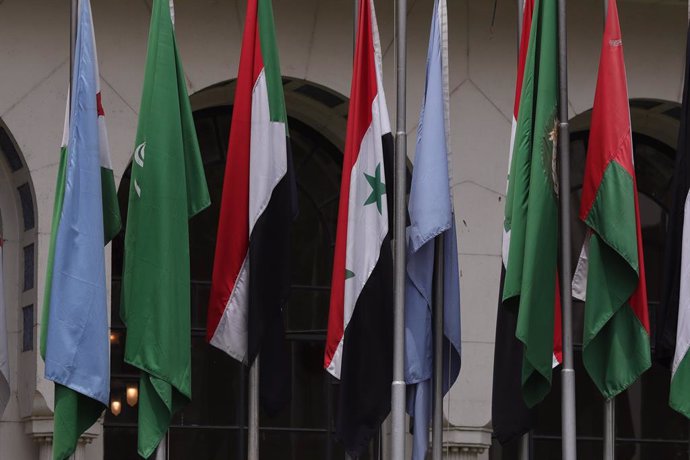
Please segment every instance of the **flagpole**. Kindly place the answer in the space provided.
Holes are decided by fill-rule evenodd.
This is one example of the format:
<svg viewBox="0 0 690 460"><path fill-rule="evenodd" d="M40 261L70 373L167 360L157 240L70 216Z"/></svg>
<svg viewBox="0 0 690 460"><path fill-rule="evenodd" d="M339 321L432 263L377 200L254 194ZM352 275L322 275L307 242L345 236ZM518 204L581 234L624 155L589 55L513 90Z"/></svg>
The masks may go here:
<svg viewBox="0 0 690 460"><path fill-rule="evenodd" d="M434 294L433 298L434 306L433 310L434 326L434 365L433 394L433 427L432 450L432 460L442 460L442 454L443 422L443 412L442 408L443 400L443 388L442 384L443 374L443 368L442 364L443 356L444 302L444 234L436 236L435 247L434 272Z"/></svg>
<svg viewBox="0 0 690 460"><path fill-rule="evenodd" d="M606 399L604 409L604 460L613 460L615 457L615 398Z"/></svg>
<svg viewBox="0 0 690 460"><path fill-rule="evenodd" d="M78 9L78 0L70 0L70 25L69 48L69 66L68 99L68 112L67 116L71 127L72 103L71 105L72 93L72 86L74 75L74 66L77 31ZM76 450L70 457L71 460L76 459Z"/></svg>
<svg viewBox="0 0 690 460"><path fill-rule="evenodd" d="M69 59L69 90L68 99L69 109L68 116L71 122L71 92L74 68L74 59L76 43L77 31L78 0L70 0L70 38Z"/></svg>
<svg viewBox="0 0 690 460"><path fill-rule="evenodd" d="M604 401L604 428L603 451L603 456L604 460L613 460L615 456L615 396ZM604 31L608 10L608 0L603 0L604 20Z"/></svg>
<svg viewBox="0 0 690 460"><path fill-rule="evenodd" d="M575 400L575 374L573 366L572 313L571 278L571 254L570 247L571 239L570 216L570 163L568 109L567 51L566 16L566 0L559 0L558 22L559 42L559 119L560 180L561 254L561 286L563 357L562 370L562 459L567 460L576 460L576 423Z"/></svg>
<svg viewBox="0 0 690 460"><path fill-rule="evenodd" d="M391 395L392 425L392 459L405 459L405 392L404 369L404 333L405 273L406 259L405 236L406 208L405 204L406 192L406 65L406 38L407 0L396 0L397 9L396 14L397 18L395 34L396 54L396 72L397 106L395 162L394 251L395 260L394 299L395 310L394 317L394 347L393 378Z"/></svg>
<svg viewBox="0 0 690 460"><path fill-rule="evenodd" d="M517 0L517 35L516 46L518 63L520 58L520 49L522 33L523 24L524 6L525 0ZM529 431L520 437L519 456L519 460L529 460L530 456L530 446ZM515 77L519 79L519 76Z"/></svg>
<svg viewBox="0 0 690 460"><path fill-rule="evenodd" d="M248 437L248 460L259 460L259 362L260 356L257 355L250 369L249 376L249 404Z"/></svg>

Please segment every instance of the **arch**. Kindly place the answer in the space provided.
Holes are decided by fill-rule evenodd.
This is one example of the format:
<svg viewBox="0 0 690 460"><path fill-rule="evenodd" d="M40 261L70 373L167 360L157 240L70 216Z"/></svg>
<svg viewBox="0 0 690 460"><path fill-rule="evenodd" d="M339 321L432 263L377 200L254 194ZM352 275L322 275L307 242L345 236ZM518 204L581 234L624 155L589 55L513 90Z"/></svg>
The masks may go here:
<svg viewBox="0 0 690 460"><path fill-rule="evenodd" d="M654 335L654 312L660 298L660 289L671 182L673 177L681 106L677 102L643 98L630 99L631 125L635 166L638 189L650 318ZM617 397L617 455L621 458L635 458L646 455L650 439L654 439L655 452L669 458L685 451L687 421L668 407L669 373L655 364L627 390ZM573 301L573 333L575 344L575 369L578 406L578 451L584 457L596 456L601 452L603 399L590 380L582 364L581 349L583 314L583 302ZM585 227L578 217L583 174L591 120L591 109L570 119L571 133L571 213L572 231L571 248L574 274L585 233ZM536 457L548 457L554 450L553 440L560 440L560 432L556 432L560 415L560 397L559 372L554 372L554 382L551 393L537 409L537 423L533 435Z"/></svg>
<svg viewBox="0 0 690 460"><path fill-rule="evenodd" d="M38 218L35 191L28 166L16 142L7 126L0 119L0 235L4 240L3 255L6 316L10 365L10 381L11 395L10 402L2 417L3 422L20 424L39 410L45 415L51 415L47 403L40 398L35 402L37 375L38 332L37 327L39 311L37 303L37 259L38 253L37 240ZM36 449L28 437L25 449Z"/></svg>
<svg viewBox="0 0 690 460"><path fill-rule="evenodd" d="M334 406L337 384L325 374L322 368L323 350L328 313L330 278L335 237L342 159L347 121L348 100L337 92L305 80L283 77L290 135L300 202L300 212L293 229L292 292L286 315L288 345L293 369L293 404L275 419L262 417L262 436L266 437L261 458L303 458L306 444L313 458L326 459L343 458L343 454L332 438ZM204 456L199 446L203 445L219 456L245 458L247 373L243 366L205 342L206 309L210 282L235 83L227 80L202 90L190 97L212 203L209 208L193 218L190 224L190 241L192 289L193 402L173 424L169 441L183 459L192 456L190 439L196 445L194 455ZM120 402L115 412L107 411L105 421L105 460L134 456L136 447L136 405L125 404L127 389L137 385L138 375L121 362L126 333L118 314L123 238L123 234L113 241L111 398ZM118 194L122 212L126 206L129 190L129 167L123 175Z"/></svg>

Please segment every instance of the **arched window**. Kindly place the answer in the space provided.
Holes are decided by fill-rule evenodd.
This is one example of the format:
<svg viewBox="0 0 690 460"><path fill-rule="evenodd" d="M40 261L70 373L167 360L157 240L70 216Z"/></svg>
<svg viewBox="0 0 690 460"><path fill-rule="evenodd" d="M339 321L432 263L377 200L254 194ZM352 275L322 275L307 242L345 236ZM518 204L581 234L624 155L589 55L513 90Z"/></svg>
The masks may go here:
<svg viewBox="0 0 690 460"><path fill-rule="evenodd" d="M630 101L635 171L638 187L648 297L653 345L655 329L655 311L660 301L666 231L681 106L676 103L647 99L634 99ZM652 368L627 390L616 398L616 459L657 459L688 458L690 425L686 419L668 406L670 371L654 363ZM590 379L582 363L583 303L573 300L574 365L576 374L577 443L578 458L599 459L603 457L603 434L604 400ZM572 250L573 274L585 234L585 225L578 219L582 184L589 134L591 110L571 119L571 164ZM534 459L561 458L561 377L559 368L554 371L551 392L537 410L537 423L531 435L531 452ZM517 446L508 446L500 450L496 443L491 457L495 459L518 459Z"/></svg>
<svg viewBox="0 0 690 460"><path fill-rule="evenodd" d="M292 287L286 317L286 331L292 370L292 392L290 405L275 418L261 417L261 459L302 460L344 459L344 453L333 437L338 385L322 368L328 313L331 273L348 102L346 98L328 89L303 80L285 78L284 83L290 136L299 194L299 214L294 226L292 240ZM168 439L170 459L209 459L246 458L247 416L247 370L237 362L205 342L207 308L232 109L230 97L234 92L234 82L214 86L192 97L194 117L212 202L211 207L193 218L190 224L190 242L192 289L192 402L174 418ZM125 331L118 315L124 232L113 242L111 363L112 377L111 399L119 403L119 410L105 412L105 459L136 458L136 406L133 396L127 401L127 394L134 395L139 371L123 363ZM125 223L129 181L129 169L124 175L119 191L120 205ZM372 443L371 452L363 459L378 458Z"/></svg>

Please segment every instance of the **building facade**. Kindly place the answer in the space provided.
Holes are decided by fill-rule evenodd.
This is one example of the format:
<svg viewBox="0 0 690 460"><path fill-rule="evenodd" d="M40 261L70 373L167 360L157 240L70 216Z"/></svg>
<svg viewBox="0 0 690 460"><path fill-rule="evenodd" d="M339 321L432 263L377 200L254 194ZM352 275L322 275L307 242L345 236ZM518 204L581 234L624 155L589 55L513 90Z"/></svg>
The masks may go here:
<svg viewBox="0 0 690 460"><path fill-rule="evenodd" d="M4 263L12 397L0 421L0 459L50 459L54 386L44 378L38 347L54 193L68 84L69 2L53 0L3 0L0 5L0 227L5 243ZM331 436L336 384L321 370L332 244L347 113L353 42L354 0L273 0L291 138L298 171L301 211L294 240L297 262L287 322L293 369L293 401L290 409L275 420L262 418L262 458L344 458ZM462 371L444 403L446 458L459 459L515 458L515 446L503 449L492 443L491 400L494 337L501 261L501 235L516 68L517 1L449 0L452 179L460 257L462 309ZM204 344L205 309L229 127L245 10L244 0L176 0L175 7L177 41L186 74L213 204L211 209L191 224L192 276L194 391L194 404L175 420L167 442L169 459L242 458L246 377L240 367ZM650 302L658 300L668 187L673 169L684 63L688 4L679 0L619 0L641 199ZM121 202L126 198L141 93L151 0L92 0L103 96L113 164ZM122 363L122 344L126 338L117 314L123 242L117 240L106 249L112 305L112 401L119 402L83 438L76 459L135 458L136 375ZM619 428L622 458L645 458L661 451L673 455L688 451L688 425L660 407L669 375L657 367L621 398ZM604 10L602 0L568 2L569 111L572 123L573 171L581 177L600 49ZM408 1L408 152L412 164L433 0ZM602 407L580 365L578 377L578 409L581 452L600 452ZM558 376L552 394L541 409L532 442L535 458L560 458ZM394 49L394 1L376 0L384 63L384 82L391 115L395 114ZM371 459L386 449L388 438L386 425L368 453ZM573 208L578 209L577 179L574 175ZM578 249L581 236L576 228L573 246Z"/></svg>

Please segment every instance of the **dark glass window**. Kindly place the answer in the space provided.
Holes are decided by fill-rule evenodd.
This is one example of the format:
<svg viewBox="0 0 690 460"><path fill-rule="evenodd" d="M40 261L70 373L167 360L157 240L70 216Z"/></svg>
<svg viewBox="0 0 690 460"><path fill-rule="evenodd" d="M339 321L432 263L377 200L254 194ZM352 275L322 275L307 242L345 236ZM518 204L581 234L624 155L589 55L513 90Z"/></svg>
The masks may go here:
<svg viewBox="0 0 690 460"><path fill-rule="evenodd" d="M4 128L0 127L0 149L3 153L12 171L15 172L22 168L22 162L18 153L15 147L14 143Z"/></svg>
<svg viewBox="0 0 690 460"><path fill-rule="evenodd" d="M27 291L34 288L34 259L35 253L34 246L35 245L31 244L23 248L24 262L24 274L23 291Z"/></svg>
<svg viewBox="0 0 690 460"><path fill-rule="evenodd" d="M22 336L22 351L32 351L34 347L34 305L29 305L22 308L22 319L23 323Z"/></svg>
<svg viewBox="0 0 690 460"><path fill-rule="evenodd" d="M285 318L287 340L292 370L292 391L290 404L274 418L261 413L261 458L267 460L327 460L345 458L342 448L334 439L334 420L338 390L338 384L322 368L329 305L330 283L343 153L314 129L291 117L288 122L299 195L299 214L292 233L292 289ZM206 317L232 107L216 107L195 112L194 116L211 198L211 207L193 218L190 224L193 394L192 402L174 418L169 437L169 459L186 459L246 458L248 373L245 367L205 342ZM111 399L120 409L117 417L112 410L107 411L105 421L105 459L136 458L136 405L130 406L126 401L127 387L137 386L138 372L122 361L126 334L119 316L120 279L122 270L124 232L113 241L111 362L112 380ZM126 171L119 192L120 206L125 220L130 177ZM380 458L376 447L381 443L375 440L363 460Z"/></svg>
<svg viewBox="0 0 690 460"><path fill-rule="evenodd" d="M616 398L616 459L661 459L688 458L690 451L690 422L668 406L670 372L654 362L652 367L626 391ZM633 132L633 142L635 169L638 188L650 319L653 345L655 311L660 301L665 238L676 149L644 134ZM577 458L603 459L603 434L604 400L588 375L582 363L582 340L584 316L584 303L573 299L574 364L576 378ZM537 408L537 423L530 435L531 459L555 459L561 456L561 368L554 371L551 392ZM573 274L585 236L585 226L578 217L589 131L571 133L571 164L572 252ZM495 440L489 456L493 459L518 459L518 442L502 447ZM659 101L631 101L631 106L645 108L659 106Z"/></svg>
<svg viewBox="0 0 690 460"><path fill-rule="evenodd" d="M30 187L28 183L26 183L18 187L18 193L19 193L22 210L23 217L24 229L26 231L33 229L35 225L34 209L32 197Z"/></svg>

